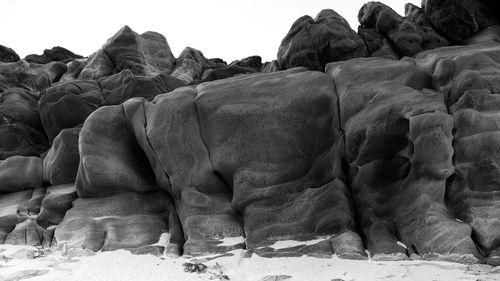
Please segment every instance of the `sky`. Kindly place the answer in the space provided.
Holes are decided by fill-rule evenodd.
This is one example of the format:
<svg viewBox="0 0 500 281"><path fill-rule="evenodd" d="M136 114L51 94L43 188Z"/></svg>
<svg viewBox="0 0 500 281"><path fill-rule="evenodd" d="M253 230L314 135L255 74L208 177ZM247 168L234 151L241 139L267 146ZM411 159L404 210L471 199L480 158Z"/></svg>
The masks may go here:
<svg viewBox="0 0 500 281"><path fill-rule="evenodd" d="M332 9L344 17L355 31L358 27L357 14L366 0L256 0L249 1L237 0L143 0L137 1L115 0L0 0L0 44L12 48L22 57L32 53L40 54L54 46L62 46L80 55L87 56L96 51L124 25L128 25L137 32L156 31L165 36L174 55L178 57L184 47L189 46L201 50L207 58L221 58L228 62L253 55L260 55L264 61L270 61L276 58L278 48L282 39L287 33L295 20L305 14L313 17L323 9ZM420 6L420 1L381 0L400 14L404 16L404 3L410 2Z"/></svg>

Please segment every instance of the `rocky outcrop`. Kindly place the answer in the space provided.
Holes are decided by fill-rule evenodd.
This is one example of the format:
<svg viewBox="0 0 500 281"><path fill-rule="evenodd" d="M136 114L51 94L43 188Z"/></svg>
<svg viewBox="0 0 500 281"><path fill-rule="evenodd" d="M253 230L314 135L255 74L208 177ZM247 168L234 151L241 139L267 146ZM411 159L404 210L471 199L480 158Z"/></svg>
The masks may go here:
<svg viewBox="0 0 500 281"><path fill-rule="evenodd" d="M7 193L42 187L43 183L42 159L35 157L28 157L16 155L0 161L0 193Z"/></svg>
<svg viewBox="0 0 500 281"><path fill-rule="evenodd" d="M63 74L67 70L67 66L63 63L59 62L53 62L42 65L36 64L32 64L22 60L11 63L0 64L0 92L6 89L14 87L22 87L36 91L40 91L50 86L54 83L58 81Z"/></svg>
<svg viewBox="0 0 500 281"><path fill-rule="evenodd" d="M161 34L154 32L146 32L140 35L135 32L128 26L124 26L121 30L108 40L104 46L98 51L89 57L88 63L80 73L79 79L88 80L93 80L120 72L127 69L131 71L134 75L147 76L152 76L171 72L175 64L175 59L172 54L166 39Z"/></svg>
<svg viewBox="0 0 500 281"><path fill-rule="evenodd" d="M184 82L189 83L195 80L200 80L203 73L204 69L206 69L208 64L208 60L204 56L202 52L196 49L190 47L186 47L182 52L179 57L176 61L176 65L174 69L171 74L172 76L184 81Z"/></svg>
<svg viewBox="0 0 500 281"><path fill-rule="evenodd" d="M262 60L260 56L250 56L240 60L234 61L228 65L235 65L246 68L251 68L255 70L256 71L260 71L262 67Z"/></svg>
<svg viewBox="0 0 500 281"><path fill-rule="evenodd" d="M391 42L386 38L379 33L375 28L367 28L360 26L358 28L358 33L364 41L366 45L367 50L371 57L380 57L392 59L399 59L400 57L394 49Z"/></svg>
<svg viewBox="0 0 500 281"><path fill-rule="evenodd" d="M417 58L419 63L426 66L434 81L433 87L443 93L447 104L454 119L453 134L455 175L449 180L447 194L447 202L453 214L462 221L472 226L475 241L483 254L487 257L487 261L493 264L500 264L500 220L498 195L500 191L500 185L497 178L500 173L496 146L500 145L498 137L497 113L500 109L500 101L497 97L500 71L498 54L500 53L500 46L495 42L465 47L453 47L420 54Z"/></svg>
<svg viewBox="0 0 500 281"><path fill-rule="evenodd" d="M413 56L419 52L426 50L448 45L448 41L443 38L435 32L431 26L419 15L422 13L417 7L413 6L407 5L407 19L403 18L392 9L383 3L377 2L367 2L361 9L358 15L358 19L363 29L374 29L383 36L389 39L400 55L405 56ZM364 38L377 38L373 35L369 36L365 32ZM383 46L387 44L379 43L375 45ZM381 48L371 47L372 50Z"/></svg>
<svg viewBox="0 0 500 281"><path fill-rule="evenodd" d="M15 62L19 60L20 60L20 58L18 54L12 49L8 47L1 45L0 46L0 62Z"/></svg>
<svg viewBox="0 0 500 281"><path fill-rule="evenodd" d="M283 38L278 51L278 62L282 70L295 67L302 66L310 70L316 70L323 71L325 65L329 62L346 60L359 57L363 57L367 55L366 47L363 41L350 27L346 20L332 10L323 10L313 19L309 16L304 16L298 19L294 22L287 35Z"/></svg>
<svg viewBox="0 0 500 281"><path fill-rule="evenodd" d="M404 258L408 255L430 257L436 255L452 260L474 262L480 257L471 238L471 226L455 220L448 210L445 203L446 181L453 173L452 157L453 153L452 140L453 118L449 115L441 93L425 89L431 87L431 77L410 61L397 61L378 59L361 59L329 64L327 70L335 83L339 99L342 127L345 133L346 160L350 166L349 179L351 188L368 250L372 253L373 258L384 259Z"/></svg>
<svg viewBox="0 0 500 281"><path fill-rule="evenodd" d="M459 43L463 40L468 38L483 29L497 23L492 14L494 11L487 8L481 1L473 0L424 0L422 2L422 6L428 18L434 27L449 40L455 43Z"/></svg>
<svg viewBox="0 0 500 281"><path fill-rule="evenodd" d="M330 254L334 251L341 255L362 257L364 253L360 238L356 233L352 207L347 188L337 177L342 177L340 159L334 155L341 148L336 99L332 81L323 74L298 69L288 72L252 75L202 84L195 88L182 88L167 94L158 96L150 103L140 99L132 99L119 106L101 108L86 120L80 138L81 159L76 186L81 197L97 197L126 192L150 192L158 186L169 192L175 203L185 238L184 253L197 254L227 250L229 246L219 246L218 238L245 236L247 249L256 249L271 244L281 237L301 239L325 237L315 250ZM267 159L265 165L261 166L261 159ZM269 114L274 114L273 120L268 119ZM231 248L244 246L236 243Z"/></svg>

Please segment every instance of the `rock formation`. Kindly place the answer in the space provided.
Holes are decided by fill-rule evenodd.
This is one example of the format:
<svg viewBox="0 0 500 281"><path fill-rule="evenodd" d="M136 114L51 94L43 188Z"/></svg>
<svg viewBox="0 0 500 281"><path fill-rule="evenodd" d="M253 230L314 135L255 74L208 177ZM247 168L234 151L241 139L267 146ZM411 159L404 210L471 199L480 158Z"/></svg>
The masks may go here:
<svg viewBox="0 0 500 281"><path fill-rule="evenodd" d="M35 245L78 252L123 249L138 253L167 253L171 255L200 255L240 249L265 257L305 255L379 260L424 259L500 265L500 98L500 51L498 17L490 15L491 3L471 0L449 1L425 1L422 8L407 3L404 18L380 2L369 2L360 9L358 34L333 10L322 10L314 20L309 16L299 17L281 43L276 60L263 64L261 58L255 55L228 64L221 59L206 59L201 51L188 47L175 59L164 36L150 31L140 35L126 26L86 60L62 48L47 50L42 57L50 61L39 64L16 59L14 51L0 47L0 81L0 243ZM276 242L289 239L310 242L296 246L275 247ZM163 233L169 233L167 245L156 244Z"/></svg>

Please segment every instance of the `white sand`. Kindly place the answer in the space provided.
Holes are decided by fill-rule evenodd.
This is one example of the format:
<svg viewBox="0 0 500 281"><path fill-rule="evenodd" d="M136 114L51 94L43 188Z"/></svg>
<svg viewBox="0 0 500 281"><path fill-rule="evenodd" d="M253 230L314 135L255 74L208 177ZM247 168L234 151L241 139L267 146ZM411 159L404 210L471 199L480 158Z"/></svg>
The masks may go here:
<svg viewBox="0 0 500 281"><path fill-rule="evenodd" d="M250 258L243 258L243 250L232 251L233 256L224 256L212 259L200 257L194 259L162 257L157 257L150 255L133 255L123 250L108 252L100 252L93 256L74 258L63 257L58 253L51 253L40 257L36 257L39 252L35 247L0 245L0 280L63 281L76 280L88 281L95 280L103 281L110 280L124 281L129 280L139 281L200 280L226 280L225 275L231 280L257 281L269 276L266 280L284 280L271 277L277 275L288 275L292 277L285 280L313 281L329 281L337 279L348 281L353 280L423 280L427 281L438 280L480 280L487 281L500 280L500 268L495 268L483 265L468 266L459 264L443 262L410 261L392 262L343 260L336 257L321 259L308 257L288 258L264 258L254 255ZM208 267L207 271L201 274L184 272L183 262L201 262ZM30 258L19 258L26 255ZM226 241L230 244L235 241Z"/></svg>

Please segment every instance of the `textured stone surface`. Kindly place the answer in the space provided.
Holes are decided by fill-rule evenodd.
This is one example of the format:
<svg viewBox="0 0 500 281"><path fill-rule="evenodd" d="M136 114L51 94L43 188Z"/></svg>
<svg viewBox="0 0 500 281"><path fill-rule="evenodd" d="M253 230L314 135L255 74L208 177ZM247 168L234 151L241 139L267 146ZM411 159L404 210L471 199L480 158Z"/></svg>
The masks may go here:
<svg viewBox="0 0 500 281"><path fill-rule="evenodd" d="M358 19L362 27L374 29L383 36L389 39L395 47L397 52L403 56L413 56L422 50L431 49L443 46L448 45L448 42L434 31L431 26L421 19L418 19L418 16L423 13L413 6L407 6L408 19L403 18L388 6L380 2L368 2L359 10Z"/></svg>
<svg viewBox="0 0 500 281"><path fill-rule="evenodd" d="M59 80L59 79L67 69L67 67L64 63L58 62L53 62L42 65L38 64L31 64L25 61L22 60L10 63L0 63L0 91L13 87L24 87L36 91L40 91L50 86Z"/></svg>
<svg viewBox="0 0 500 281"><path fill-rule="evenodd" d="M364 252L360 237L356 234L353 211L348 189L338 177L342 177L340 159L334 154L343 150L333 82L323 74L296 69L286 72L250 75L202 84L195 88L181 88L167 94L158 96L150 104L143 99L132 99L119 106L101 108L89 117L84 126L80 138L81 160L76 187L80 196L99 196L131 190L138 192L153 190L155 186L160 186L172 195L185 237L184 254L196 254L228 250L243 245L219 246L219 238L245 236L247 248L252 249L271 244L278 239L312 239L323 236L325 243L304 251L363 256ZM333 243L337 236L344 238L343 246Z"/></svg>
<svg viewBox="0 0 500 281"><path fill-rule="evenodd" d="M455 173L448 186L447 201L453 214L461 220L471 225L473 229L475 242L492 263L500 259L500 201L497 196L500 192L500 182L498 181L500 173L497 151L500 144L498 136L498 113L500 109L500 99L496 96L500 88L500 66L500 46L495 43L485 43L470 46L445 48L419 55L420 62L429 67L433 77L433 87L444 93L446 101L454 118L454 145L455 151L453 161L455 168Z"/></svg>
<svg viewBox="0 0 500 281"><path fill-rule="evenodd" d="M43 175L44 181L48 182L52 185L56 185L75 182L77 172L79 163L79 156L78 141L81 128L77 126L76 128L66 129L62 130L56 138L55 138L51 147L43 159Z"/></svg>
<svg viewBox="0 0 500 281"><path fill-rule="evenodd" d="M251 56L235 61L229 64L231 65L235 65L247 68L252 68L256 71L260 71L262 67L262 58L259 56Z"/></svg>
<svg viewBox="0 0 500 281"><path fill-rule="evenodd" d="M48 142L45 134L22 122L8 122L4 123L0 118L0 161L14 155L33 156L39 156L49 148Z"/></svg>
<svg viewBox="0 0 500 281"><path fill-rule="evenodd" d="M491 25L495 24L495 20L492 14L494 10L489 9L481 1L473 0L422 0L422 7L433 26L441 33L453 42L459 42L470 37L479 31Z"/></svg>
<svg viewBox="0 0 500 281"><path fill-rule="evenodd" d="M57 84L47 89L42 95L39 102L39 107L42 123L51 142L63 128L72 128L83 123L88 116L96 109L101 106L119 104L132 97L143 97L150 99L159 94L168 92L174 89L185 85L182 81L165 74L160 74L152 76L141 76L135 75L129 69L116 74L98 79L97 81L73 80Z"/></svg>
<svg viewBox="0 0 500 281"><path fill-rule="evenodd" d="M4 119L4 122L0 121L0 123L9 122L22 122L38 130L43 130L38 110L38 97L37 93L22 88L12 87L0 93L0 118Z"/></svg>
<svg viewBox="0 0 500 281"><path fill-rule="evenodd" d="M425 258L436 257L441 259L475 263L480 256L471 238L471 229L469 225L455 220L448 210L445 203L446 181L454 172L452 161L453 150L452 141L453 118L447 114L447 108L444 102L443 94L425 89L431 86L431 77L410 61L397 61L381 59L360 59L351 61L328 64L327 71L335 82L340 104L342 127L345 132L346 161L350 167L349 178L354 200L367 247L375 259L404 258L408 255L420 255ZM406 249L397 242L399 241L406 245Z"/></svg>
<svg viewBox="0 0 500 281"><path fill-rule="evenodd" d="M202 52L196 49L190 47L186 47L182 52L179 57L176 61L175 67L171 74L172 76L184 81L187 83L190 83L195 80L200 80L202 76L203 71L207 68L208 61L205 57Z"/></svg>
<svg viewBox="0 0 500 281"><path fill-rule="evenodd" d="M50 186L46 190L46 194L41 203L41 208L39 214L36 218L36 222L43 228L47 229L51 226L58 225L63 219L66 213L72 206L73 201L77 198L76 188L75 188L74 184L65 184L61 185Z"/></svg>
<svg viewBox="0 0 500 281"><path fill-rule="evenodd" d="M5 193L37 188L42 187L43 182L42 159L35 157L13 156L4 160L0 160L0 193Z"/></svg>
<svg viewBox="0 0 500 281"><path fill-rule="evenodd" d="M106 42L101 49L89 57L88 63L79 75L79 79L87 80L100 78L106 76L117 73L128 68L134 74L143 76L156 75L163 73L170 73L175 63L175 59L172 54L166 39L159 33L149 31L140 35L135 32L128 26L125 26Z"/></svg>
<svg viewBox="0 0 500 281"><path fill-rule="evenodd" d="M56 229L54 237L59 247L64 246L78 248L82 247L94 251L102 250L106 251L124 248L134 248L158 242L161 234L168 231L168 215L173 205L167 193L163 191L155 191L147 193L126 192L109 197L97 198L78 198L73 202L73 206L66 214L63 220Z"/></svg>
<svg viewBox="0 0 500 281"><path fill-rule="evenodd" d="M304 16L296 20L293 24L288 33L281 42L278 52L278 61L281 69L286 69L299 66L303 66L310 70L316 70L323 71L325 66L328 62L345 60L358 57L363 57L367 55L366 47L363 41L350 27L346 20L332 10L323 10L313 19L309 16Z"/></svg>

